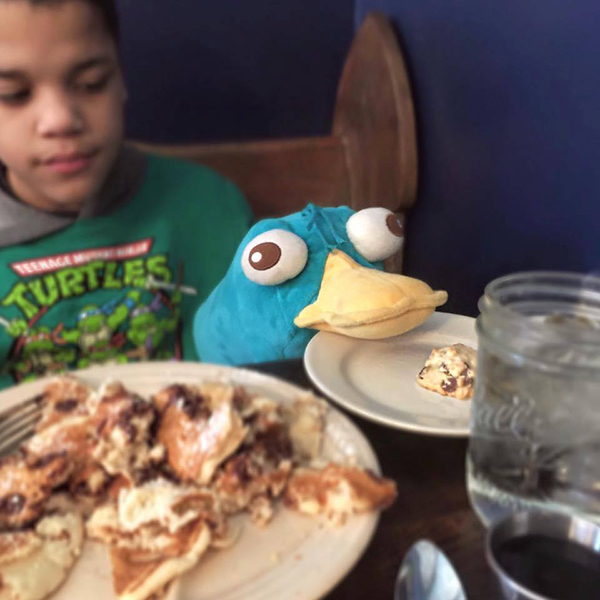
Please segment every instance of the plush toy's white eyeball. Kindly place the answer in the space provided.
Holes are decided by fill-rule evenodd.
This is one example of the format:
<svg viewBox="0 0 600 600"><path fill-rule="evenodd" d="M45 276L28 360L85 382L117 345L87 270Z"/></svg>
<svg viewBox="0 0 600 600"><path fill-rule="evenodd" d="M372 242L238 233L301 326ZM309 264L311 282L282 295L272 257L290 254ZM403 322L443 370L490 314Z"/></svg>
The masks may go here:
<svg viewBox="0 0 600 600"><path fill-rule="evenodd" d="M253 282L263 285L277 285L295 277L303 270L307 262L308 252L306 244L302 238L292 232L282 229L274 229L258 235L247 244L242 254L241 265L246 276Z"/></svg>
<svg viewBox="0 0 600 600"><path fill-rule="evenodd" d="M372 262L385 260L400 250L404 239L403 228L397 216L389 210L381 207L374 207L361 210L351 216L346 225L348 237L356 249L363 257Z"/></svg>

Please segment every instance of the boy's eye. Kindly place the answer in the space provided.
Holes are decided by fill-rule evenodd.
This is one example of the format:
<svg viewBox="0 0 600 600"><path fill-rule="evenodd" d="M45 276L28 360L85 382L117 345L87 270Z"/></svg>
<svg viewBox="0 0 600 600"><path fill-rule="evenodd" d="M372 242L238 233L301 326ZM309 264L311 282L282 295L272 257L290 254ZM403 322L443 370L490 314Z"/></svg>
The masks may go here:
<svg viewBox="0 0 600 600"><path fill-rule="evenodd" d="M75 88L85 92L94 93L99 92L105 89L110 79L110 75L91 80L86 81L82 81L76 84L75 83Z"/></svg>
<svg viewBox="0 0 600 600"><path fill-rule="evenodd" d="M16 105L21 104L25 102L29 99L30 95L30 90L25 89L14 92L8 93L0 93L0 102L11 105Z"/></svg>

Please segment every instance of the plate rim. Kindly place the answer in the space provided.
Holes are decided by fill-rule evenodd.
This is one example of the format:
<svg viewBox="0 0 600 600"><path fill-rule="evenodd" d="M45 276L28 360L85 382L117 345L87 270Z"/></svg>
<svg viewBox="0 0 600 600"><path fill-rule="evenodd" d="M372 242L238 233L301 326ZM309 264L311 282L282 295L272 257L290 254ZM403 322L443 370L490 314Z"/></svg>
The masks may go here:
<svg viewBox="0 0 600 600"><path fill-rule="evenodd" d="M67 373L88 383L101 379L106 382L111 379L120 380L127 386L127 375L118 375L123 371L140 371L146 370L153 373L167 371L164 377L168 377L170 372L175 371L171 377L177 377L176 371L188 372L188 377L192 377L192 371L198 371L198 379L209 379L215 375L227 377L237 373L239 378L231 377L234 382L248 378L247 385L263 386L268 387L269 383L279 389L282 396L302 394L313 391L277 376L248 368L190 361L150 361L142 363L131 363L111 365L97 365ZM380 519L380 511L361 515L364 530L359 536L359 542L355 544L353 552L347 556L345 563L337 565L337 569L329 570L329 576L319 578L322 582L306 588L309 595L298 596L296 600L318 600L323 598L347 577L367 551L376 532ZM335 406L328 402L328 409L363 449L363 459L373 464L369 467L377 473L381 472L379 460L370 441L357 424ZM0 391L0 410L5 406L5 396L9 395L7 407L39 393L48 382L60 375L55 374L45 376L34 381L13 385ZM176 579L168 595L168 600L189 600L181 594L181 576ZM319 528L319 522L315 520L315 527ZM201 564L202 560L193 568L198 568ZM143 377L146 373L141 373L138 377Z"/></svg>
<svg viewBox="0 0 600 600"><path fill-rule="evenodd" d="M316 373L311 358L318 343L317 338L325 339L329 337L342 335L330 332L319 331L309 342L303 355L303 362L304 368L311 382L329 399L350 412L372 422L410 433L425 435L433 437L466 438L470 437L470 426L463 428L452 428L434 427L408 423L388 418L368 409L362 408L348 400L320 378ZM434 315L444 315L453 318L465 319L473 322L477 320L473 317L453 313L435 312ZM371 341L355 339L358 343Z"/></svg>

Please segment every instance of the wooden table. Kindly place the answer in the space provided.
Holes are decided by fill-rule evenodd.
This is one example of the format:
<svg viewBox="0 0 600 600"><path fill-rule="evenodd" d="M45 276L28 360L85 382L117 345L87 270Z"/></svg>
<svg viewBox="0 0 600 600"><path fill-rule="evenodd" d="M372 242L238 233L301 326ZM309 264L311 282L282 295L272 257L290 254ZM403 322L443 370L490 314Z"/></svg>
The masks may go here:
<svg viewBox="0 0 600 600"><path fill-rule="evenodd" d="M330 600L391 600L396 576L401 560L411 545L419 538L430 539L443 549L459 573L469 600L498 600L502 598L484 556L484 529L471 508L467 497L465 473L466 440L416 435L376 424L351 414L337 407L351 418L368 438L378 456L383 474L398 483L398 499L394 506L383 513L375 535L364 555L354 568L326 598ZM303 387L315 389L306 375L300 360L255 364L251 368L280 377Z"/></svg>

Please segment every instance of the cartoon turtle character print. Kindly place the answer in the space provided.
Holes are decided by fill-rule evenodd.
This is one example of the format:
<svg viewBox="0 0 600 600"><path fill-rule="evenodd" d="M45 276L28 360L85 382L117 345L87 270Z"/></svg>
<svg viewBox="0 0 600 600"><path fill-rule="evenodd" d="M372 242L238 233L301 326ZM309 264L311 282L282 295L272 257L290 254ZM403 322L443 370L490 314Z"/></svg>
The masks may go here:
<svg viewBox="0 0 600 600"><path fill-rule="evenodd" d="M20 278L0 300L0 336L4 330L11 344L1 370L16 382L32 380L44 375L101 364L114 364L155 359L176 359L182 357L181 327L181 310L182 294L195 295L196 289L183 285L182 265L178 265L177 284L166 254L151 254L152 240L148 239L127 245L86 251L82 254L69 254L11 265Z"/></svg>

